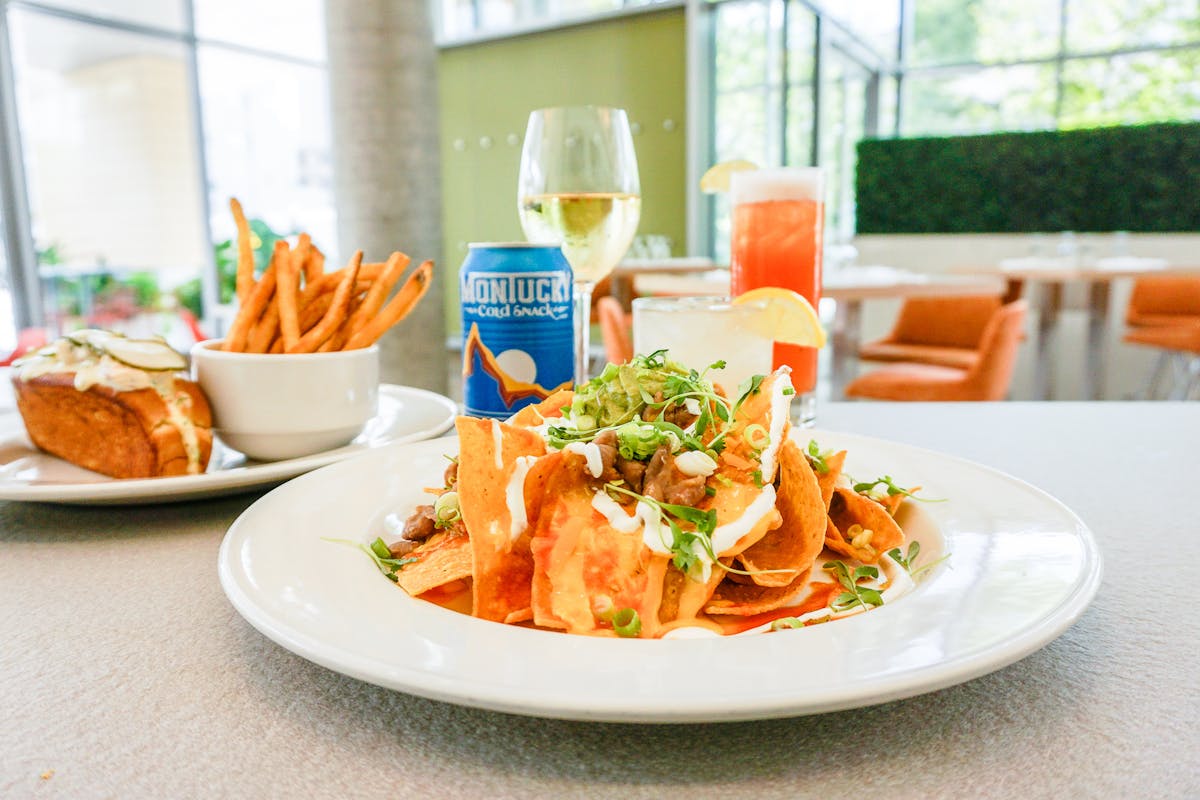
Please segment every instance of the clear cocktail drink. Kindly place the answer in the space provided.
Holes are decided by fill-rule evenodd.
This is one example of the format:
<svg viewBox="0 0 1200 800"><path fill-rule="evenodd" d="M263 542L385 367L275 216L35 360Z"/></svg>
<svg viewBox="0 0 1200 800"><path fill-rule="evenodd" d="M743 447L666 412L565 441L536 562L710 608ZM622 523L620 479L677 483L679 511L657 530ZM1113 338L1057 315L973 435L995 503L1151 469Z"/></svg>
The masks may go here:
<svg viewBox="0 0 1200 800"><path fill-rule="evenodd" d="M762 313L762 303L732 304L727 297L648 298L633 300L633 343L635 353L644 355L662 349L667 350L669 358L698 371L719 360L725 361L727 366L706 375L711 381L722 386L727 396L735 397L740 384L753 375L772 372L772 342L753 324L757 315Z"/></svg>
<svg viewBox="0 0 1200 800"><path fill-rule="evenodd" d="M733 210L731 252L731 290L734 296L765 285L795 290L817 308L820 299L823 230L824 226L823 173L819 168L782 168L736 172L731 178L731 201ZM792 379L800 401L793 406L804 422L811 422L815 415L815 393L817 373L817 349L777 343L774 348L774 366L786 364L792 368Z"/></svg>

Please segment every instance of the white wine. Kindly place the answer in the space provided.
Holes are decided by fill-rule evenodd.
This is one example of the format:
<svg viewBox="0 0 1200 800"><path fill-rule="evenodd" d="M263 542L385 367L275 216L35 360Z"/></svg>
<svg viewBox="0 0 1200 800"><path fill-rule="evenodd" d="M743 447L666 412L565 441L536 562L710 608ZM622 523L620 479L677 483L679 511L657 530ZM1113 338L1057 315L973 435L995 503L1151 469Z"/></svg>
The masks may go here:
<svg viewBox="0 0 1200 800"><path fill-rule="evenodd" d="M550 193L522 197L519 206L522 226L529 242L561 242L564 255L571 266L576 281L597 281L605 277L626 253L637 230L640 214L640 196L626 193Z"/></svg>

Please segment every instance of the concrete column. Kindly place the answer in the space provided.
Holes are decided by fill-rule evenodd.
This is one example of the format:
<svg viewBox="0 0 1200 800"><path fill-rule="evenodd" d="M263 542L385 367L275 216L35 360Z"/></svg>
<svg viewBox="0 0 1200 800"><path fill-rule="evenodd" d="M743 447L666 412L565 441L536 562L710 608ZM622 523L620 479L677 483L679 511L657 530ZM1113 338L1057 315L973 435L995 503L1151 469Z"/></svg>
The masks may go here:
<svg viewBox="0 0 1200 800"><path fill-rule="evenodd" d="M436 56L427 0L326 0L326 13L336 196L339 221L339 247L344 257L361 248L369 261L383 260L393 250L403 250L416 262L439 256L441 245L441 203ZM416 309L381 340L383 380L445 392L447 371L440 268L431 289Z"/></svg>

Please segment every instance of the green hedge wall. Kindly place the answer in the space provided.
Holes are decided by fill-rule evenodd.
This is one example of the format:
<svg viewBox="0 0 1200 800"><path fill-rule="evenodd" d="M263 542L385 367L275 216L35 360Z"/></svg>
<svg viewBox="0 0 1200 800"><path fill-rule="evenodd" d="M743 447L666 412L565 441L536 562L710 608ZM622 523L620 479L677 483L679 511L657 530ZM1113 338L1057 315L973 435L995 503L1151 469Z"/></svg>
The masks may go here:
<svg viewBox="0 0 1200 800"><path fill-rule="evenodd" d="M863 141L858 144L857 189L857 232L862 233L982 233L1005 232L1102 231L1167 232L1200 231L1200 123L1173 123L1079 130Z"/></svg>

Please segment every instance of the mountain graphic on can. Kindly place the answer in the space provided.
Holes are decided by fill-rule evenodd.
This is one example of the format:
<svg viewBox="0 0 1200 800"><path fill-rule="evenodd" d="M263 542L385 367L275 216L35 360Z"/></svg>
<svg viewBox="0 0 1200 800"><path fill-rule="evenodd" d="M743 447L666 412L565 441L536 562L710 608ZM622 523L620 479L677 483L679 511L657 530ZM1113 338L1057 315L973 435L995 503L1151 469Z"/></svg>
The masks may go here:
<svg viewBox="0 0 1200 800"><path fill-rule="evenodd" d="M506 419L525 406L541 401L559 389L570 388L573 376L574 340L571 269L558 245L515 243L472 243L460 272L460 298L462 315L464 406L468 415Z"/></svg>

